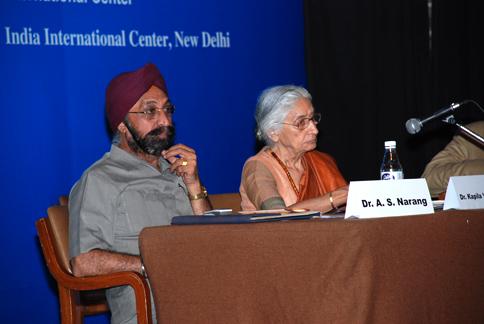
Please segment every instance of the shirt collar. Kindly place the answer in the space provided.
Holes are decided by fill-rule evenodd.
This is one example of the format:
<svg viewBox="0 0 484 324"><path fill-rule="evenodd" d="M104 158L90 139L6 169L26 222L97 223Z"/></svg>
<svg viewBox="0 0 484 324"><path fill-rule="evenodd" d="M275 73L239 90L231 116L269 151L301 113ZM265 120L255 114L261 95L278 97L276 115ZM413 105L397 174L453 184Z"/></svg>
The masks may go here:
<svg viewBox="0 0 484 324"><path fill-rule="evenodd" d="M120 148L117 145L111 144L110 157L114 160L123 162L127 162L131 164L138 164L155 169L155 168L144 160L140 159L136 156ZM158 162L160 167L161 173L165 173L169 168L170 164L167 160L162 157L160 157Z"/></svg>

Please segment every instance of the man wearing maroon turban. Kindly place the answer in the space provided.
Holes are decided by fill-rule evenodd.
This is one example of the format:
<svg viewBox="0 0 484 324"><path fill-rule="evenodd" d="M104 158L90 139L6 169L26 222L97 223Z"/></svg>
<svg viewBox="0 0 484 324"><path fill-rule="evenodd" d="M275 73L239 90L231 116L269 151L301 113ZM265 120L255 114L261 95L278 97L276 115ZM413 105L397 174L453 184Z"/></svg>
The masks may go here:
<svg viewBox="0 0 484 324"><path fill-rule="evenodd" d="M175 131L172 118L175 109L169 99L165 81L155 65L148 64L135 71L123 73L114 78L109 84L106 91L106 116L117 143L112 145L110 151L85 171L81 178L72 188L69 198L69 250L72 269L75 276L90 276L122 271L137 271L144 274L144 268L139 256L138 235L144 227L170 224L172 217L178 215L201 214L210 208L205 188L201 184L198 174L196 151L183 144L172 145ZM112 316L111 323L136 323L136 315L134 293L127 285L109 289L106 293ZM154 323L156 310L152 306Z"/></svg>

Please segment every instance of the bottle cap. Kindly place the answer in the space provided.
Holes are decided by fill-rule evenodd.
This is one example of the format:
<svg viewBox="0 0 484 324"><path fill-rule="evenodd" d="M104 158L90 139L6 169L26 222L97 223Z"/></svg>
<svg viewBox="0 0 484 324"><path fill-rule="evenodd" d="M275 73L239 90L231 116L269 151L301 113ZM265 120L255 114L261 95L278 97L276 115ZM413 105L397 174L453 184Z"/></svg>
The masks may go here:
<svg viewBox="0 0 484 324"><path fill-rule="evenodd" d="M396 148L396 141L385 141L384 144L385 147L388 148Z"/></svg>

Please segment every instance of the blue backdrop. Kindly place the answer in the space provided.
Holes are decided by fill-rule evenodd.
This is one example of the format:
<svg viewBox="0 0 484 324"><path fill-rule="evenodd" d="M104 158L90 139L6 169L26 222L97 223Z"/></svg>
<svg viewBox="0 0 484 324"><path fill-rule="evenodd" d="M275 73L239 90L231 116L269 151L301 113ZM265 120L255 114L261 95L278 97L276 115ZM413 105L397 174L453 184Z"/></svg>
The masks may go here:
<svg viewBox="0 0 484 324"><path fill-rule="evenodd" d="M0 6L0 90L1 122L0 133L2 182L1 193L2 262L1 311L3 323L56 323L59 317L56 287L46 269L38 244L34 222L44 215L48 206L56 203L59 195L67 194L83 171L109 149L109 138L104 116L104 91L109 80L118 73L137 68L150 61L156 63L166 78L170 95L177 108L174 118L177 128L177 141L197 149L202 179L210 193L238 191L241 168L246 158L255 153L253 113L257 96L264 87L286 83L305 84L304 59L303 10L301 0L166 1L149 0L2 0ZM95 317L86 321L105 323L107 318Z"/></svg>

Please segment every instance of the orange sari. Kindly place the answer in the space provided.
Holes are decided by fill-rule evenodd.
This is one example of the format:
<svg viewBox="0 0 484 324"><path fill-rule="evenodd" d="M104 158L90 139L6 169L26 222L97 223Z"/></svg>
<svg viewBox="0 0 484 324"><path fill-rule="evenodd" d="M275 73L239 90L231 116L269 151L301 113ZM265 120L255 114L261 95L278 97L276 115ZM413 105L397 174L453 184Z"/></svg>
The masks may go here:
<svg viewBox="0 0 484 324"><path fill-rule="evenodd" d="M315 150L304 154L303 160L305 160L307 167L301 180L299 190L298 202L308 199L317 197L344 186L348 184L341 174L334 160L330 155Z"/></svg>
<svg viewBox="0 0 484 324"><path fill-rule="evenodd" d="M304 172L299 183L299 196L295 193L284 170L279 164L270 154L270 150L266 147L257 154L246 161L242 174L240 189L242 200L241 206L243 210L254 210L261 209L261 205L269 199L279 197L284 201L285 207L300 201L321 196L340 187L347 185L347 183L341 174L333 158L329 155L315 150L305 153L303 157Z"/></svg>

